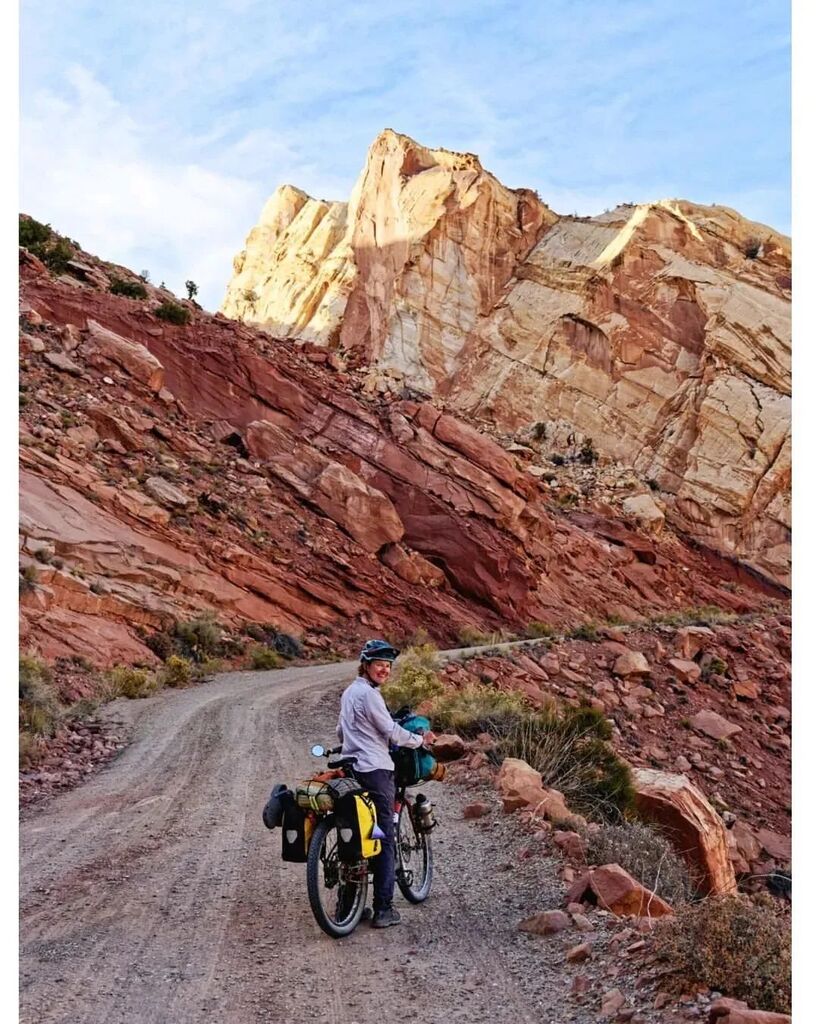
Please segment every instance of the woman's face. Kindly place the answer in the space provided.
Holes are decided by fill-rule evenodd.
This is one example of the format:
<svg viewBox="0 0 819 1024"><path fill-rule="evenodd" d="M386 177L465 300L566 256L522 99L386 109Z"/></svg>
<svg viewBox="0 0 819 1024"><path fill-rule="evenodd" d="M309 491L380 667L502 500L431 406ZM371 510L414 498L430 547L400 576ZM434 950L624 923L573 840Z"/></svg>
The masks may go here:
<svg viewBox="0 0 819 1024"><path fill-rule="evenodd" d="M369 662L367 670L370 678L376 685L381 686L386 682L390 675L392 667L391 662L384 660L374 660Z"/></svg>

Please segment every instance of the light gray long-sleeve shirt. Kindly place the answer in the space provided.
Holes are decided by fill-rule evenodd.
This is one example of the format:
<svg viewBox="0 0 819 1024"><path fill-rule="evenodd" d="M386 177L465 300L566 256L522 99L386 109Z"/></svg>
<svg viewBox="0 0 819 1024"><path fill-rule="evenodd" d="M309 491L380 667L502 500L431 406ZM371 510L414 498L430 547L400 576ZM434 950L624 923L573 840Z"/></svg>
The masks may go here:
<svg viewBox="0 0 819 1024"><path fill-rule="evenodd" d="M342 693L340 713L336 733L342 744L342 756L354 756L356 760L355 770L365 772L379 769L394 770L394 764L390 755L388 744L414 748L422 746L424 737L408 731L396 723L390 715L383 698L377 687L372 686L364 677L358 676Z"/></svg>

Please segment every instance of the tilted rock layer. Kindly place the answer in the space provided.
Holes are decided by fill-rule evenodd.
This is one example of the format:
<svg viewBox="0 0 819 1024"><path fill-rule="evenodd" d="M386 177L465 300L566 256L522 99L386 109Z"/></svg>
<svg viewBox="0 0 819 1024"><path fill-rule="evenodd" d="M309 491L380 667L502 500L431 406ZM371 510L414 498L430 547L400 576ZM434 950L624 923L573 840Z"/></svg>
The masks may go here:
<svg viewBox="0 0 819 1024"><path fill-rule="evenodd" d="M423 401L367 396L324 349L271 340L266 333L185 304L192 322L178 327L154 315L166 293L149 285L143 301L108 293L103 282L130 273L83 254L95 280L54 275L26 250L21 250L21 636L24 647L47 657L81 655L99 664L152 659L145 641L152 632L208 609L226 626L270 622L318 646L351 649L367 635L386 634L400 641L422 625L439 641L454 642L462 626L520 629L533 620L567 624L610 615L632 620L687 606L712 604L742 612L764 607L776 591L740 568L711 560L667 531L656 537L637 532L604 509L561 509L548 485L532 476L518 459L470 424Z"/></svg>
<svg viewBox="0 0 819 1024"><path fill-rule="evenodd" d="M788 580L790 560L790 241L724 207L669 201L622 207L593 218L557 216L531 190L508 190L471 155L427 149L388 129L376 138L348 204L320 202L287 185L276 190L238 258L222 309L227 316L257 324L275 336L311 341L370 363L502 431L559 433L562 427L592 440L597 451L634 467L663 496L668 522L710 547L738 558L783 583Z"/></svg>

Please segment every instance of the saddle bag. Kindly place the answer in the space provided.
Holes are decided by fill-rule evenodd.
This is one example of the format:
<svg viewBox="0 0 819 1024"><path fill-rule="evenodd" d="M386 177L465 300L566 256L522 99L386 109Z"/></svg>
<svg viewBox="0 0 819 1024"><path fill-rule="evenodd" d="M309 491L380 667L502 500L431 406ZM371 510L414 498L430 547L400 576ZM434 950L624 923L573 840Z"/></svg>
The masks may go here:
<svg viewBox="0 0 819 1024"><path fill-rule="evenodd" d="M375 805L370 796L359 787L357 791L349 791L338 798L335 805L335 812L338 841L338 854L341 861L348 864L358 862L362 857L369 858L377 856L381 851L381 842L380 838L383 834L378 827Z"/></svg>
<svg viewBox="0 0 819 1024"><path fill-rule="evenodd" d="M313 829L313 819L296 802L290 793L291 799L287 800L284 808L282 822L282 859L287 862L306 863L310 841Z"/></svg>

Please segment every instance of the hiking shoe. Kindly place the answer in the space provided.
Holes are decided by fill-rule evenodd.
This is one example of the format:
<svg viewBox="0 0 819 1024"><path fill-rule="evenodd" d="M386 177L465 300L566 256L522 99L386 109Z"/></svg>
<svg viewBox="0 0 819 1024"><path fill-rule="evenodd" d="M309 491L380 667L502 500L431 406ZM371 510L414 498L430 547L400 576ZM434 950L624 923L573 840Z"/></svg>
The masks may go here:
<svg viewBox="0 0 819 1024"><path fill-rule="evenodd" d="M361 921L370 921L373 919L374 913L373 909L370 907L365 907L362 913Z"/></svg>
<svg viewBox="0 0 819 1024"><path fill-rule="evenodd" d="M372 922L372 927L377 928L385 928L390 926L399 924L401 919L399 914L393 907L376 910Z"/></svg>

